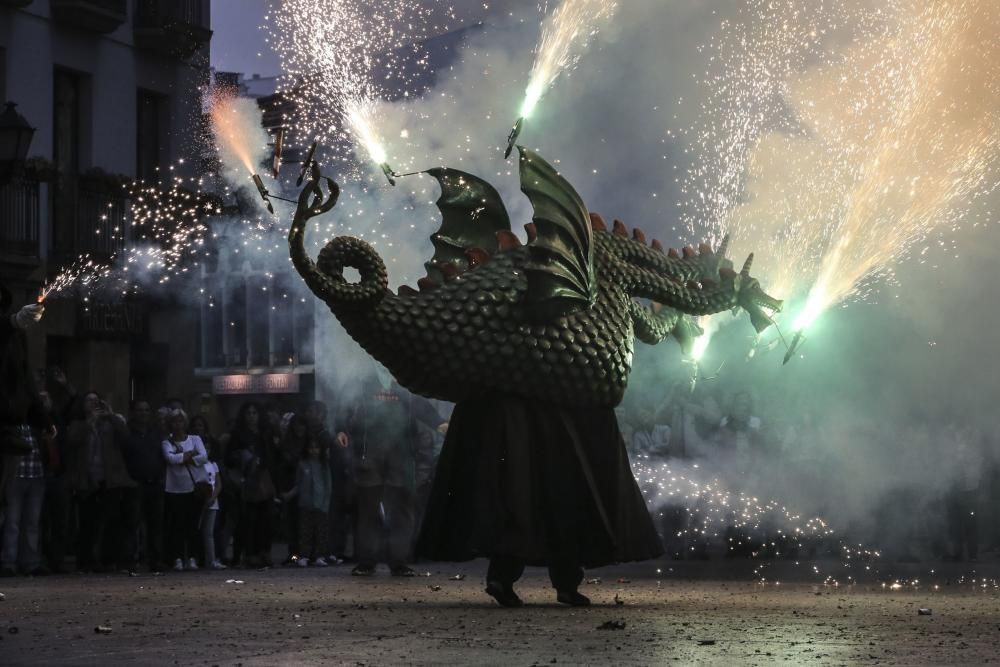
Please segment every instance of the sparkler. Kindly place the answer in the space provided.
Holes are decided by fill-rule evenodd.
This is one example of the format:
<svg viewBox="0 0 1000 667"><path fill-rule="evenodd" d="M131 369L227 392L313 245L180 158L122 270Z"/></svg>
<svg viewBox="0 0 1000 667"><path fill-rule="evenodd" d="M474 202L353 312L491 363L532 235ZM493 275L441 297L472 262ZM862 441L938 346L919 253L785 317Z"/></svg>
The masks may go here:
<svg viewBox="0 0 1000 667"><path fill-rule="evenodd" d="M58 274L43 286L37 298L37 303L42 304L49 298L61 294L75 285L88 286L95 284L110 275L112 268L108 265L93 260L89 255L84 254L68 266L61 269Z"/></svg>
<svg viewBox="0 0 1000 667"><path fill-rule="evenodd" d="M586 46L597 34L600 24L612 17L618 5L617 0L563 0L543 26L539 42L536 48L536 56L519 114L508 136L504 158L508 159L527 119L531 116L545 92L552 85L562 72L576 66Z"/></svg>

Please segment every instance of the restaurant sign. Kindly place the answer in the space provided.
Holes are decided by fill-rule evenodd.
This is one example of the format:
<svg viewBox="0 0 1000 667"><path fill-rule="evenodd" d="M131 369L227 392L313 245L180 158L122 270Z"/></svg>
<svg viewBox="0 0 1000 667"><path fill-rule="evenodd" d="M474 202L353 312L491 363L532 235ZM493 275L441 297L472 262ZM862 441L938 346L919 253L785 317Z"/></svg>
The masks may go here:
<svg viewBox="0 0 1000 667"><path fill-rule="evenodd" d="M245 374L221 375L212 377L213 393L217 395L283 394L298 393L300 388L300 376L292 373L282 373L280 374L259 374L255 375Z"/></svg>

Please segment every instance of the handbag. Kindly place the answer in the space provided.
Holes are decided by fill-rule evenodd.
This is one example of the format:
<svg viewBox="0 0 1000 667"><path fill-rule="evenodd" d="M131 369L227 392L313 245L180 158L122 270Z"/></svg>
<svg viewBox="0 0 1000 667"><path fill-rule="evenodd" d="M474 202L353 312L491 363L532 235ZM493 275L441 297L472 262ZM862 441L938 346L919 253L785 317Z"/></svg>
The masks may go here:
<svg viewBox="0 0 1000 667"><path fill-rule="evenodd" d="M193 484L193 491L195 496L206 502L210 499L214 491L213 485L206 481L200 481L195 479L190 465L184 464ZM183 448L179 446L177 442L171 440L178 453L183 453Z"/></svg>

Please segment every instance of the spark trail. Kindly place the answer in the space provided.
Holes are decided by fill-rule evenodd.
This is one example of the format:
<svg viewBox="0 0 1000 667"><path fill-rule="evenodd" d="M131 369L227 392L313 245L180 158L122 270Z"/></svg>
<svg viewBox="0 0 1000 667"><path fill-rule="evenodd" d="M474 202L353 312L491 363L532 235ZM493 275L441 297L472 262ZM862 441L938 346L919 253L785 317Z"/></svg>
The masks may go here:
<svg viewBox="0 0 1000 667"><path fill-rule="evenodd" d="M804 329L827 308L845 301L870 299L877 283L895 281L894 268L920 250L920 262L933 243L946 250L955 246L954 232L985 221L974 208L998 186L997 159L1000 154L1000 49L995 36L1000 28L1000 14L989 0L943 0L931 3L897 0L874 7L850 0L807 6L788 0L753 0L739 20L726 23L710 47L714 65L702 78L709 92L704 124L693 131L699 159L684 180L686 227L697 236L705 224L714 239L731 232L737 253L765 244L772 249L760 263L761 279L785 298L809 294L803 309L793 315L795 329Z"/></svg>
<svg viewBox="0 0 1000 667"><path fill-rule="evenodd" d="M509 157L521 131L525 120L531 116L544 94L554 83L562 72L573 69L578 63L588 43L597 35L600 26L613 16L618 6L617 0L563 0L544 23L535 52L535 59L518 117L508 137L505 158Z"/></svg>
<svg viewBox="0 0 1000 667"><path fill-rule="evenodd" d="M438 28L429 24L430 11L413 0L379 0L372 2L357 0L285 0L272 3L265 20L270 42L282 61L284 92L294 101L296 109L294 124L300 142L307 143L316 137L324 146L334 146L338 139L348 139L363 160L370 159L381 166L387 164L389 155L380 127L382 123L378 101L389 97L390 92L406 97L421 91L416 76L427 68L419 41L434 33ZM340 161L348 165L348 155L339 155ZM332 120L331 113L340 118L339 125Z"/></svg>

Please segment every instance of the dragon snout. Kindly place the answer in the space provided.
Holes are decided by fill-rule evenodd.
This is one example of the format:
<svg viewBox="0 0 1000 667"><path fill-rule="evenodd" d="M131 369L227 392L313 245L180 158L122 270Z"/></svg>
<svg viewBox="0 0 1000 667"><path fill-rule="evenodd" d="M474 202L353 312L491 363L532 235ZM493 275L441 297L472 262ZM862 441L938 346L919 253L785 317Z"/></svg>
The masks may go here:
<svg viewBox="0 0 1000 667"><path fill-rule="evenodd" d="M771 316L767 311L773 313L782 311L783 301L775 298L764 292L757 281L752 279L741 291L740 300L740 305L749 314L752 325L759 334L773 323Z"/></svg>

